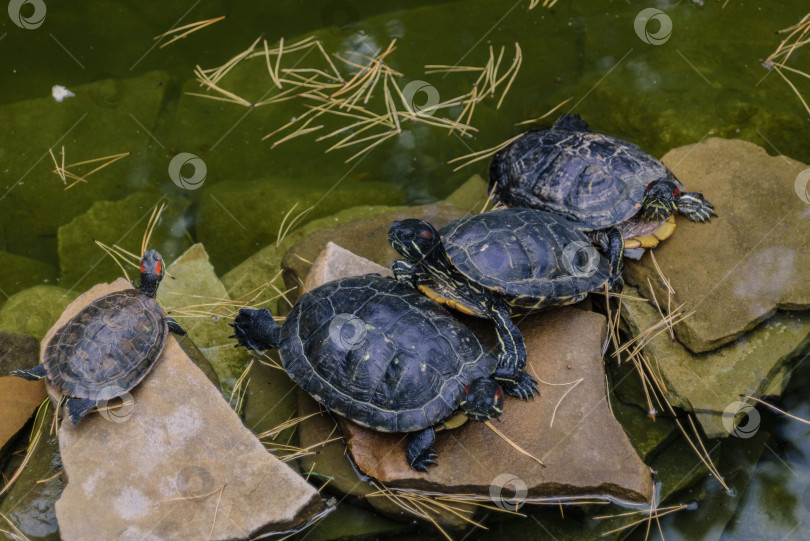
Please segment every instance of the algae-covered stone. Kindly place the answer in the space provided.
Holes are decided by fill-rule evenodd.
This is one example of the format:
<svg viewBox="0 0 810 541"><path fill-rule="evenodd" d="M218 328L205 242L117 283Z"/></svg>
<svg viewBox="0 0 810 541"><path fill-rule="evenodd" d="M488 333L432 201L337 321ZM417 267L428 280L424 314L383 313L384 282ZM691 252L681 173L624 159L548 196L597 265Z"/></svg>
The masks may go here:
<svg viewBox="0 0 810 541"><path fill-rule="evenodd" d="M0 330L28 334L41 339L58 318L68 304L76 298L79 294L54 286L36 286L13 295L0 309Z"/></svg>
<svg viewBox="0 0 810 541"><path fill-rule="evenodd" d="M13 370L32 367L38 363L39 351L39 340L30 335L20 333L0 331L0 375L8 374Z"/></svg>
<svg viewBox="0 0 810 541"><path fill-rule="evenodd" d="M0 267L3 271L0 275L0 289L8 296L27 288L39 285L53 284L56 279L56 271L55 267L44 262L5 252L0 251ZM0 304L5 300L5 296L0 296Z"/></svg>
<svg viewBox="0 0 810 541"><path fill-rule="evenodd" d="M199 240L205 244L219 273L224 273L241 261L265 246L276 242L283 222L285 227L330 215L341 209L360 204L378 204L383 205L400 204L404 201L400 189L391 184L367 181L342 183L333 190L314 190L303 179L272 177L251 181L223 182L204 188L200 198L197 216L197 232Z"/></svg>
<svg viewBox="0 0 810 541"><path fill-rule="evenodd" d="M279 369L268 366L259 360L255 361L248 376L244 406L244 424L257 435L273 429L297 415L297 393L295 384L289 379L284 371ZM281 432L272 439L277 442L282 442L286 444L295 445L297 436L295 429L289 429ZM266 354L275 357L275 361L278 362L277 352L269 352Z"/></svg>
<svg viewBox="0 0 810 541"><path fill-rule="evenodd" d="M178 321L198 348L206 355L216 371L220 381L229 389L244 369L248 355L244 350L233 347L234 340L229 337L233 332L222 312L231 298L215 273L203 245L198 243L194 245L168 266L167 275L162 282L157 295L157 299L171 317ZM219 312L223 315L219 317L206 315Z"/></svg>
<svg viewBox="0 0 810 541"><path fill-rule="evenodd" d="M108 245L116 244L138 254L146 225L154 207L164 202L165 195L154 192L136 192L119 201L95 201L87 211L58 229L58 249L63 285L74 290L83 291L97 283L108 281L122 275L121 269L94 241L98 240ZM168 201L160 221L151 238L149 248L157 249L166 261L174 260L189 244L184 227L183 214L190 204L180 196Z"/></svg>
<svg viewBox="0 0 810 541"><path fill-rule="evenodd" d="M694 413L709 438L729 436L743 419L723 414L725 410L741 400L741 395L764 396L771 392L773 378L778 377L781 383L784 378L783 369L810 347L810 313L780 311L757 328L728 345L711 352L695 355L677 341L672 341L666 332L646 343L645 352L666 386L670 403ZM639 293L631 287L626 287L629 298L624 301L622 316L631 333L635 335L660 321L661 317L656 308L647 303L631 299Z"/></svg>
<svg viewBox="0 0 810 541"><path fill-rule="evenodd" d="M466 211L470 214L480 213L488 199L488 182L478 175L474 175L443 200L442 203L452 205Z"/></svg>
<svg viewBox="0 0 810 541"><path fill-rule="evenodd" d="M7 195L0 202L0 221L5 225L7 250L47 261L52 259L55 246L46 240L54 238L58 228L99 200L116 200L144 187L159 173L165 175L165 158L150 151L153 142L150 136L133 121L133 117L149 130L153 130L170 82L169 74L153 72L127 80L117 108L108 107L98 99L109 95L108 81L103 80L70 88L76 96L59 103L46 94L39 98L0 106L3 129L0 140L0 190ZM82 183L66 191L61 178L53 172L54 164L48 152L51 145L55 156L61 165L61 144L65 149L65 164L130 152L129 156L95 173ZM69 170L85 174L102 163L97 162Z"/></svg>
<svg viewBox="0 0 810 541"><path fill-rule="evenodd" d="M700 353L727 344L772 316L777 309L802 310L810 308L810 280L805 279L810 262L810 214L807 205L796 194L796 176L808 166L784 156L769 156L764 148L744 141L710 138L703 142L674 149L662 159L690 191L701 192L716 208L719 216L707 224L693 223L678 217L676 233L655 249L655 259L674 289L671 306L684 305L684 311L695 313L674 328L678 339L691 350ZM646 256L638 262L629 262L624 273L628 282L639 287L642 294L650 299L649 280L658 299L667 299L667 291L650 256Z"/></svg>
<svg viewBox="0 0 810 541"><path fill-rule="evenodd" d="M404 533L415 528L409 525L394 521L357 505L346 502L329 515L307 530L305 538L309 541L334 541L344 539L384 539L390 536L398 538Z"/></svg>
<svg viewBox="0 0 810 541"><path fill-rule="evenodd" d="M56 434L49 435L49 428L52 424L54 409L48 406L43 415L41 436L31 455L25 468L10 491L0 498L0 512L8 518L30 541L59 541L60 537L55 512L55 504L62 492L64 485L64 479L60 472L62 468L59 451L59 443Z"/></svg>

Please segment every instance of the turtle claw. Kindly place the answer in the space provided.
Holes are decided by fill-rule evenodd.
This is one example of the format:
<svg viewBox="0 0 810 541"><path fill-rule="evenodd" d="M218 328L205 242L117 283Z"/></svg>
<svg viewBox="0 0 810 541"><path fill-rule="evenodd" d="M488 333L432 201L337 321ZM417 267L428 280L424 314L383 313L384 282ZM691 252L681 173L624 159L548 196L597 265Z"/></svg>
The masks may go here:
<svg viewBox="0 0 810 541"><path fill-rule="evenodd" d="M427 472L429 467L437 465L436 459L438 455L431 447L418 455L412 460L410 464L413 469L422 472Z"/></svg>
<svg viewBox="0 0 810 541"><path fill-rule="evenodd" d="M678 199L678 212L694 222L708 222L713 216L717 216L714 206L704 198L702 194L691 192L682 192Z"/></svg>
<svg viewBox="0 0 810 541"><path fill-rule="evenodd" d="M539 397L541 394L533 377L528 374L525 370L522 370L517 377L515 382L511 379L500 379L496 377L506 393L512 396L525 400L534 399L536 392Z"/></svg>

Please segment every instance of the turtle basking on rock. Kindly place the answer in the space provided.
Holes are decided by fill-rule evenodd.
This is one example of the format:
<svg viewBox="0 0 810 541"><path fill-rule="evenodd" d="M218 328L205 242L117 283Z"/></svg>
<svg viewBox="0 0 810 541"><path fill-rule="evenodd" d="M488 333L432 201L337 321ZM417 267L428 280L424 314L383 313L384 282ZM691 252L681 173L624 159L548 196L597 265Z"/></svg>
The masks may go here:
<svg viewBox="0 0 810 541"><path fill-rule="evenodd" d="M94 300L56 332L48 344L44 344L43 363L29 370L16 370L11 374L31 380L45 379L65 396L68 413L74 425L100 404L125 394L138 385L154 366L161 354L169 330L182 335L187 334L178 324L168 317L154 298L164 274L162 256L152 249L144 254L140 266L140 288L114 292Z"/></svg>
<svg viewBox="0 0 810 541"><path fill-rule="evenodd" d="M509 394L526 398L533 395L536 390L535 380L525 372L526 350L522 336L510 316L579 301L590 292L603 290L606 284L611 285L619 278L610 274L608 261L599 254L585 235L564 218L551 213L530 209L504 209L457 219L438 231L429 223L417 218L394 222L388 233L389 243L405 259L395 261L392 268L396 278L421 291L434 300L468 314L492 319L498 339L498 367L494 376Z"/></svg>
<svg viewBox="0 0 810 541"><path fill-rule="evenodd" d="M232 325L240 345L251 350L279 349L283 366L290 378L328 409L358 424L378 431L411 433L404 454L414 470L425 471L436 461L434 427L451 417L459 407L470 419L482 421L499 416L504 405L501 387L491 378L497 360L479 341L475 335L440 306L395 280L374 275L363 275L330 282L302 295L280 327L267 309L241 309Z"/></svg>
<svg viewBox="0 0 810 541"><path fill-rule="evenodd" d="M577 115L561 115L551 129L529 132L496 154L489 168L490 191L496 199L508 206L532 208L556 213L569 219L601 246L610 259L614 274L621 274L623 250L630 250L628 256L640 257L645 248L652 248L671 235L675 228L674 212L679 213L696 222L704 222L716 215L714 208L701 194L684 191L684 187L667 167L635 145L606 135L591 133L586 122Z"/></svg>

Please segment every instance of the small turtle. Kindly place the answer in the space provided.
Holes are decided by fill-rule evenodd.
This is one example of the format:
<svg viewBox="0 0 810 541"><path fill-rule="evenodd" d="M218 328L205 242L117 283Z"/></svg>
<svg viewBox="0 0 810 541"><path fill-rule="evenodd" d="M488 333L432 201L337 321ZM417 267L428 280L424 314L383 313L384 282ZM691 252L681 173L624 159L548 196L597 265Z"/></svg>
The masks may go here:
<svg viewBox="0 0 810 541"><path fill-rule="evenodd" d="M16 370L11 374L32 380L45 378L67 398L66 407L74 425L97 406L132 390L153 368L163 349L168 330L184 335L185 331L174 321L168 317L154 298L164 274L162 257L155 250L149 250L142 258L140 268L140 288L110 293L93 301L57 331L45 347L43 362L30 370Z"/></svg>
<svg viewBox="0 0 810 541"><path fill-rule="evenodd" d="M522 335L510 318L513 313L523 313L576 302L612 282L608 263L592 245L586 236L565 219L554 214L532 209L504 209L466 217L450 222L440 232L424 220L410 219L394 222L388 233L389 242L398 253L406 258L393 263L393 271L397 279L417 288L432 299L467 314L489 318L493 321L498 337L498 366L495 377L509 394L526 398L536 391L535 380L525 372L526 352Z"/></svg>
<svg viewBox="0 0 810 541"><path fill-rule="evenodd" d="M232 325L240 345L251 350L277 349L289 377L326 408L358 424L378 431L412 433L404 451L408 462L414 470L426 471L437 457L432 447L435 441L434 427L450 417L460 407L467 417L481 421L499 416L503 406L503 392L491 376L497 361L471 331L455 319L442 307L395 280L373 275L335 280L303 294L280 327L267 309L241 309Z"/></svg>
<svg viewBox="0 0 810 541"><path fill-rule="evenodd" d="M489 168L490 190L498 200L511 207L526 207L554 212L571 220L608 254L614 274L621 275L623 250L633 250L628 256L640 257L644 248L652 248L671 235L675 228L674 212L678 212L694 222L704 222L716 215L714 208L701 194L688 192L667 167L635 145L606 135L591 133L586 122L577 115L561 115L551 129L529 132L496 154Z"/></svg>

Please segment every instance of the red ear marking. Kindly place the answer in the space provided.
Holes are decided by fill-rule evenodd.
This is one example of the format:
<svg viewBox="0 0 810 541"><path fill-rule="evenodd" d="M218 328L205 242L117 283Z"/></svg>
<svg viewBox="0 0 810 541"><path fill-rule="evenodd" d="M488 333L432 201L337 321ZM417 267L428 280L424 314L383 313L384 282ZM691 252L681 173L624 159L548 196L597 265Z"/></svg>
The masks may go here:
<svg viewBox="0 0 810 541"><path fill-rule="evenodd" d="M677 197L678 196L680 192L679 188L676 187L674 191L674 194L673 195Z"/></svg>
<svg viewBox="0 0 810 541"><path fill-rule="evenodd" d="M422 231L418 236L422 238L431 239L433 238L433 236L432 232L428 231Z"/></svg>
<svg viewBox="0 0 810 541"><path fill-rule="evenodd" d="M146 272L145 267L143 262L142 262L140 267L140 271L143 273Z"/></svg>
<svg viewBox="0 0 810 541"><path fill-rule="evenodd" d="M471 386L471 383L467 385L465 389L465 394L468 394Z"/></svg>
<svg viewBox="0 0 810 541"><path fill-rule="evenodd" d="M162 266L162 262L160 261L158 261L156 269L157 274L160 274L161 272Z"/></svg>
<svg viewBox="0 0 810 541"><path fill-rule="evenodd" d="M499 385L496 391L495 396L495 400L496 402L502 398L502 390Z"/></svg>
<svg viewBox="0 0 810 541"><path fill-rule="evenodd" d="M645 187L645 192L650 190L651 186L651 184L648 184L646 188Z"/></svg>

